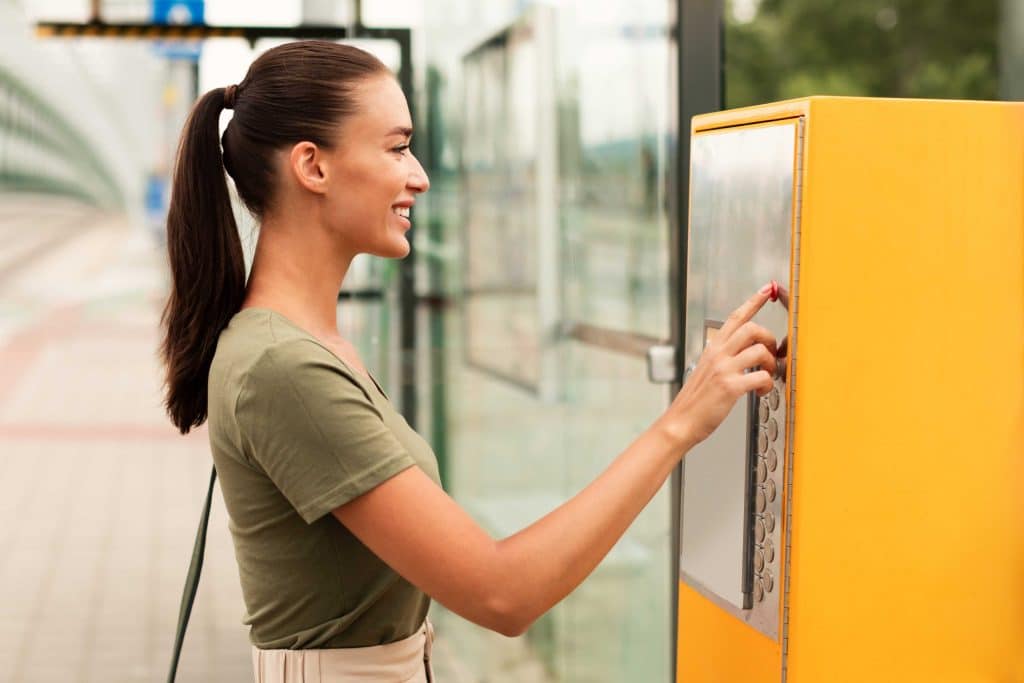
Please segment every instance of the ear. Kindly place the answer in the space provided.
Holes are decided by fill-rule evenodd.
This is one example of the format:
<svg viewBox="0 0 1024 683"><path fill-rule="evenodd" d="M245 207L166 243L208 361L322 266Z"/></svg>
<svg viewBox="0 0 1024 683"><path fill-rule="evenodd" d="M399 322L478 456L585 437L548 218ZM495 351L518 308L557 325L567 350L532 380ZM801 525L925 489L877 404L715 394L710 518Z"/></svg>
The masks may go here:
<svg viewBox="0 0 1024 683"><path fill-rule="evenodd" d="M304 141L295 144L290 151L289 160L289 169L301 186L308 190L317 194L325 194L327 190L327 169L323 152L315 143Z"/></svg>

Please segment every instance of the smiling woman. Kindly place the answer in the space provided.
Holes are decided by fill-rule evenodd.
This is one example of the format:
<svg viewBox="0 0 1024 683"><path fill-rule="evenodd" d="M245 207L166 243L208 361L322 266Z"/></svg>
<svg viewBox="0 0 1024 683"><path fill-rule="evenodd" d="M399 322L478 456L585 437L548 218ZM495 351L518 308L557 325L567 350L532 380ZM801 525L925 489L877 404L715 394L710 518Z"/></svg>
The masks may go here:
<svg viewBox="0 0 1024 683"><path fill-rule="evenodd" d="M475 624L509 636L517 635L575 589L596 567L662 485L685 451L715 429L743 393L770 390L775 339L749 320L769 299L770 288L762 289L733 314L672 405L583 491L538 521L503 540L494 540L442 490L435 455L426 441L410 428L337 327L337 294L355 255L363 253L394 259L409 254L410 209L430 181L408 147L413 128L407 102L393 75L375 58L351 46L322 42L295 42L271 49L256 60L240 84L211 90L197 102L183 133L167 223L172 289L164 314L168 414L183 434L209 419L210 449L229 516L244 598L256 683L303 681L433 681L429 657L433 634L427 615L431 597ZM234 179L240 197L261 225L250 277L246 282L240 241L228 199L225 171ZM224 107L236 110L220 142L217 138L218 118Z"/></svg>

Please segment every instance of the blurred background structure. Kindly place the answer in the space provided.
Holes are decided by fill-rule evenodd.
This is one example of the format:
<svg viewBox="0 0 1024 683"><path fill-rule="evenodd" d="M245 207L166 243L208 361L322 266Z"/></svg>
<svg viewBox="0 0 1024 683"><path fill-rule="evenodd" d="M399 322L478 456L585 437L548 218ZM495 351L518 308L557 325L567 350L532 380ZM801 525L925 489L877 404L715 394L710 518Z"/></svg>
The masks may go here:
<svg viewBox="0 0 1024 683"><path fill-rule="evenodd" d="M157 323L167 283L162 246L168 179L182 122L197 92L240 81L251 59L302 25L333 28L400 71L415 113L414 149L431 176L432 190L416 204L413 256L400 263L360 256L339 298L339 324L439 456L446 488L496 537L514 533L576 493L663 411L671 389L648 381L644 354L649 346L678 339L680 215L685 221L689 115L810 94L989 99L1024 98L1024 0L726 0L387 0L181 1L0 0L0 519L0 678L12 681L161 681L168 663L180 594L209 467L205 430L181 438L162 414ZM589 580L519 639L493 635L435 607L440 680L453 683L669 681L673 671L671 487L665 487ZM218 499L211 522L210 548L178 680L249 681L249 655L237 575L222 503ZM201 41L110 31L91 21L96 8L103 23L211 26ZM78 29L38 31L39 21L78 24ZM242 219L243 240L251 250L258 226Z"/></svg>

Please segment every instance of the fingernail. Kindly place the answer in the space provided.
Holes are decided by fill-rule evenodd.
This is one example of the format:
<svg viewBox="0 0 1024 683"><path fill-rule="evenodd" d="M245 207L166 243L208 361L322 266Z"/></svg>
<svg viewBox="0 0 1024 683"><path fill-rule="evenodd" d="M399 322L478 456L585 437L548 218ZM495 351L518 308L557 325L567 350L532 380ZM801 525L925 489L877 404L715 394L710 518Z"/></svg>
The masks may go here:
<svg viewBox="0 0 1024 683"><path fill-rule="evenodd" d="M779 286L776 280L772 280L770 284L770 299L773 301L777 301L779 297Z"/></svg>

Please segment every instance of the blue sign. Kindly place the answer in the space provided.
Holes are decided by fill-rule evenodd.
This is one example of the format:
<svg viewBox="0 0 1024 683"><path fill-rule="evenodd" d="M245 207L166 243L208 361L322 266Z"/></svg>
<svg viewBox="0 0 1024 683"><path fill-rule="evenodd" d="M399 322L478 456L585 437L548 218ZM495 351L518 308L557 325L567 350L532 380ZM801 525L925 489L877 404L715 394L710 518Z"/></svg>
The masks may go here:
<svg viewBox="0 0 1024 683"><path fill-rule="evenodd" d="M205 0L153 0L153 23L164 25L201 25L205 23Z"/></svg>
<svg viewBox="0 0 1024 683"><path fill-rule="evenodd" d="M198 61L201 55L202 47L201 41L154 41L153 48L154 53L161 57L171 60L176 60L194 62Z"/></svg>

